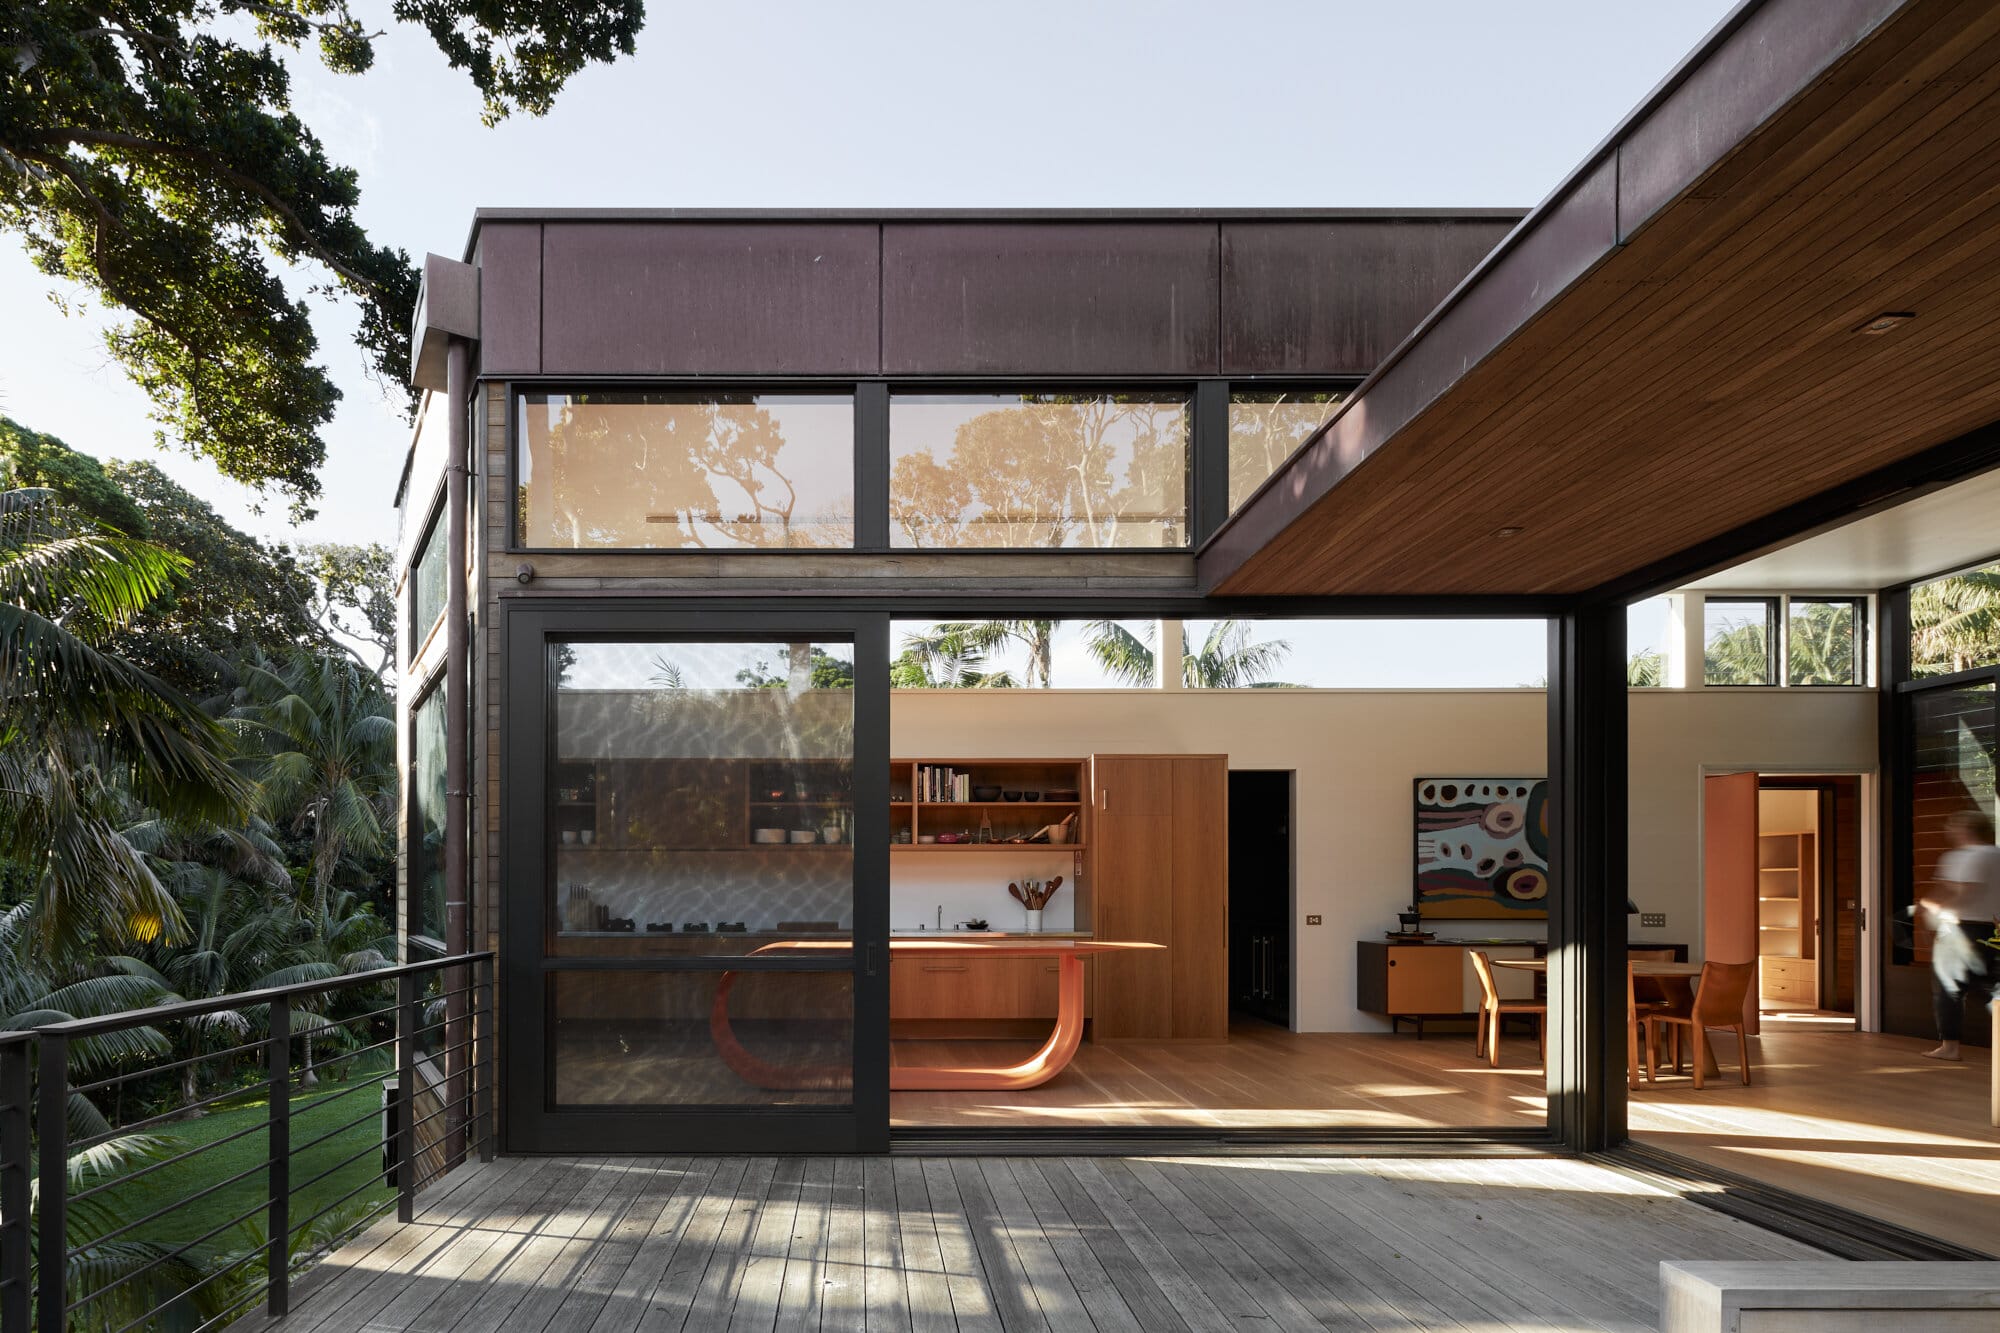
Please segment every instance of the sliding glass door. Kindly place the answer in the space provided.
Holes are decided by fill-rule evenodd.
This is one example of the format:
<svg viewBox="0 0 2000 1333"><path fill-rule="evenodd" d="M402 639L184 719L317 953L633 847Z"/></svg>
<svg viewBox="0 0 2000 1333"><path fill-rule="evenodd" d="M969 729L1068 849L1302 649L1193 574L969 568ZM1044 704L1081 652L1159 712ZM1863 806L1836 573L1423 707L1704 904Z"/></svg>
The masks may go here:
<svg viewBox="0 0 2000 1333"><path fill-rule="evenodd" d="M887 883L886 622L874 617L694 616L576 610L510 616L504 825L509 1146L522 1151L852 1151L887 1147Z"/></svg>

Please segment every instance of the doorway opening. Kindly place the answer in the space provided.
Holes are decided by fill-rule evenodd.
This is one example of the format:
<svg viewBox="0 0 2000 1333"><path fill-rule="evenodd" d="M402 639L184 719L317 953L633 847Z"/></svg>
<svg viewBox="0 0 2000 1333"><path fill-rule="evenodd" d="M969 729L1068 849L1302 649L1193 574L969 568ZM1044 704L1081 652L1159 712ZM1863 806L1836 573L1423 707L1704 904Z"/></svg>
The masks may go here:
<svg viewBox="0 0 2000 1333"><path fill-rule="evenodd" d="M1290 1028L1292 1018L1293 772L1289 770L1231 770L1228 775L1228 891L1230 1008L1233 1013Z"/></svg>
<svg viewBox="0 0 2000 1333"><path fill-rule="evenodd" d="M1854 1031L1860 957L1859 939L1863 910L1860 882L1860 778L1853 776L1805 776L1760 774L1758 787L1759 1005L1764 1022L1799 1027Z"/></svg>

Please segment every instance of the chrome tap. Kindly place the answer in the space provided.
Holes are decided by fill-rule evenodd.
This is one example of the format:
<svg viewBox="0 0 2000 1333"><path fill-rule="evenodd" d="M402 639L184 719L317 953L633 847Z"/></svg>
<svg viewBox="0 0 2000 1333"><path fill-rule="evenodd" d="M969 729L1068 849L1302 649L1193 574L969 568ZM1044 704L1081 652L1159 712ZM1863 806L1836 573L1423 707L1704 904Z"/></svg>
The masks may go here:
<svg viewBox="0 0 2000 1333"><path fill-rule="evenodd" d="M937 929L942 930L942 905L937 905Z"/></svg>

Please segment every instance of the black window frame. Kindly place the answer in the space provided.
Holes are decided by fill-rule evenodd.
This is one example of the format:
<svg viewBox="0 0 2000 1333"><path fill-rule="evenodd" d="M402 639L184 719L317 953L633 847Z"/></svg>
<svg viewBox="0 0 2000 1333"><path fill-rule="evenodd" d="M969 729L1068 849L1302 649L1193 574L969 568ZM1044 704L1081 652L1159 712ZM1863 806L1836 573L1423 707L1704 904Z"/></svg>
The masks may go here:
<svg viewBox="0 0 2000 1333"><path fill-rule="evenodd" d="M448 539L446 529L447 473L440 481L432 500L422 535L413 547L405 572L406 585L409 591L408 608L405 617L409 641L407 668L414 668L440 626L445 622L449 608L450 552L445 550L446 595L429 624L423 623L417 595L418 571L435 541Z"/></svg>
<svg viewBox="0 0 2000 1333"><path fill-rule="evenodd" d="M446 692L448 666L441 663L415 688L403 722L408 761L403 766L403 803L404 849L402 883L402 902L398 905L401 931L406 947L413 942L440 956L451 952L450 947L441 937L422 934L412 928L417 915L417 860L410 850L421 843L420 818L423 807L418 794L417 767L419 717L425 706L436 700L442 709L450 707ZM448 791L451 782L447 756L447 770L443 778ZM436 923L442 933L448 930L447 922ZM441 825L445 814L440 808L438 816Z"/></svg>
<svg viewBox="0 0 2000 1333"><path fill-rule="evenodd" d="M1055 376L1044 378L1009 377L1005 382L888 380L881 435L883 505L889 551L904 557L916 555L967 557L1048 554L1074 557L1107 554L1192 554L1197 547L1201 461L1204 447L1201 414L1203 381L1186 377L1153 380L1110 377L1071 379ZM1023 397L1054 394L1087 395L1150 395L1158 402L1170 395L1183 401L1186 409L1186 455L1183 473L1183 540L1170 546L975 546L931 547L894 544L892 491L893 443L890 425L896 397Z"/></svg>
<svg viewBox="0 0 2000 1333"><path fill-rule="evenodd" d="M1873 647L1870 631L1870 599L1867 595L1850 593L1832 594L1802 594L1786 594L1780 613L1782 623L1780 645L1783 669L1782 676L1784 687L1798 689L1869 688L1869 669ZM1791 667L1792 608L1797 603L1845 605L1851 608L1853 617L1853 640L1852 663L1854 679L1847 682L1801 682L1793 679Z"/></svg>
<svg viewBox="0 0 2000 1333"><path fill-rule="evenodd" d="M1780 688L1786 676L1782 660L1784 644L1782 623L1784 616L1784 597L1775 595L1737 595L1703 596L1702 655L1701 678L1702 688L1740 688L1753 689ZM1712 681L1708 677L1707 654L1710 637L1708 609L1717 605L1762 605L1765 611L1765 641L1766 679L1758 682Z"/></svg>
<svg viewBox="0 0 2000 1333"><path fill-rule="evenodd" d="M1285 471L1293 459L1313 445L1354 398L1355 392L1363 382L1362 377L1350 377L1330 379L1269 378L1239 378L1222 381L1223 395L1219 432L1221 456L1219 474L1221 516L1223 520L1248 507ZM1239 394L1307 394L1311 393L1338 393L1344 396L1328 420L1303 440L1238 504L1232 506L1229 499L1230 443L1228 412Z"/></svg>
<svg viewBox="0 0 2000 1333"><path fill-rule="evenodd" d="M886 413L879 406L879 381L849 375L832 377L738 378L633 377L620 379L521 377L495 381L505 389L505 553L532 556L611 555L629 557L705 557L798 558L859 551L880 553L888 548L868 544L877 526L886 530ZM680 547L608 545L583 547L531 545L523 541L521 461L524 444L521 406L525 395L575 395L594 393L690 395L760 394L806 396L847 395L852 401L853 426L854 542L847 546L817 548L764 546ZM879 415L882 458L871 458L871 432ZM877 502L870 488L879 474L881 497Z"/></svg>

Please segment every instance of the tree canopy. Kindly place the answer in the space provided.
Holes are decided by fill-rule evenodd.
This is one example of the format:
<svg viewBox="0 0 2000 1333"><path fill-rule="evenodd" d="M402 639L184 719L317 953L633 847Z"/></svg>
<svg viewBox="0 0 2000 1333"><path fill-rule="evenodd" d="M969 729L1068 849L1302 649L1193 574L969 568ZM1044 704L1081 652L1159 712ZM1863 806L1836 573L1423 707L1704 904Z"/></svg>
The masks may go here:
<svg viewBox="0 0 2000 1333"><path fill-rule="evenodd" d="M380 675L394 666L396 627L389 552L379 544L315 546L296 551L283 543L267 543L227 523L212 507L148 462L101 462L61 441L0 417L0 487L42 487L98 523L127 536L147 539L181 559L162 587L110 642L135 665L198 697L217 693L229 683L228 661L249 654L280 658L296 651L350 651L355 640L375 650L368 667Z"/></svg>
<svg viewBox="0 0 2000 1333"><path fill-rule="evenodd" d="M376 39L344 0L0 0L0 226L18 235L43 273L76 284L128 318L107 332L109 350L150 398L162 439L211 459L226 477L284 493L299 516L310 514L326 449L321 433L340 395L323 365L306 303L285 282L285 270L301 269L312 292L345 296L359 307L358 344L381 383L403 384L418 275L405 251L376 243L356 219L360 185L353 169L336 164L292 106L289 60L308 50L335 73L360 74L372 66ZM421 27L483 95L488 124L517 111L544 114L567 79L590 63L631 54L643 17L643 0L393 0L392 19Z"/></svg>

